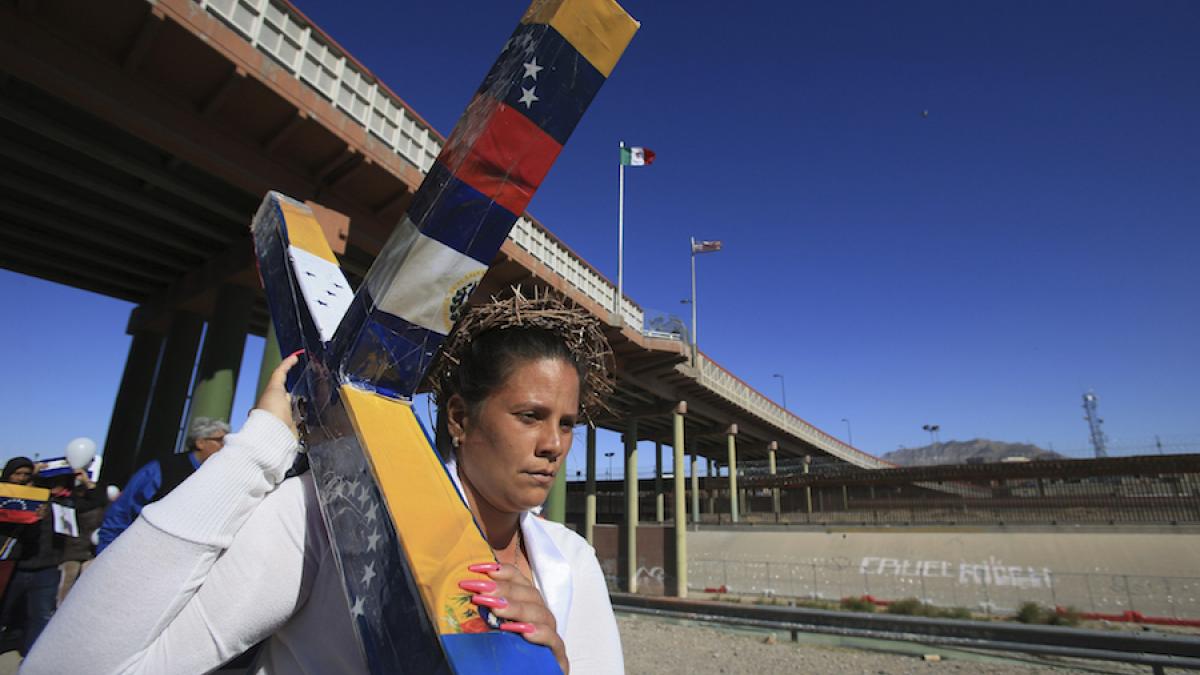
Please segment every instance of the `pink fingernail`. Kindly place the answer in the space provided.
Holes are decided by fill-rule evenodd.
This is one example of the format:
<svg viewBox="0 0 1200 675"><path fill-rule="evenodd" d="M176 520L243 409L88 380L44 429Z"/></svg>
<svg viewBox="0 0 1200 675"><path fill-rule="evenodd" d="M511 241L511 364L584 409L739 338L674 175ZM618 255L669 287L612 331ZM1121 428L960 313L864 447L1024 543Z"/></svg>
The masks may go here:
<svg viewBox="0 0 1200 675"><path fill-rule="evenodd" d="M301 355L305 353L305 349L299 349L289 355L287 358L291 358L293 356L297 356Z"/></svg>
<svg viewBox="0 0 1200 675"><path fill-rule="evenodd" d="M504 609L510 604L503 598L484 595L474 595L471 599L471 603L494 609Z"/></svg>
<svg viewBox="0 0 1200 675"><path fill-rule="evenodd" d="M458 587L465 591L469 591L473 593L487 593L495 591L497 587L495 582L488 580L463 580L458 583Z"/></svg>
<svg viewBox="0 0 1200 675"><path fill-rule="evenodd" d="M498 563L480 563L468 566L468 571L479 573L487 573L499 571L502 566Z"/></svg>
<svg viewBox="0 0 1200 675"><path fill-rule="evenodd" d="M537 630L533 624L521 622L506 622L500 625L500 630L523 634L529 634Z"/></svg>

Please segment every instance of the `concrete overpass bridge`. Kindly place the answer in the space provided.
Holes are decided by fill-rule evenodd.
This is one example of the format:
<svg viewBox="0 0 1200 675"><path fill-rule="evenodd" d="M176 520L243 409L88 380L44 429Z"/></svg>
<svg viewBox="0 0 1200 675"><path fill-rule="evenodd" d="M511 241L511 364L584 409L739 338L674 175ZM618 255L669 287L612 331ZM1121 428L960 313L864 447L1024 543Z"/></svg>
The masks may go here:
<svg viewBox="0 0 1200 675"><path fill-rule="evenodd" d="M247 225L264 192L273 188L316 205L327 235L352 281L360 280L443 145L444 138L348 52L284 0L110 0L99 4L60 0L0 0L0 264L9 269L135 303L127 328L133 339L105 445L105 480L121 483L139 463L175 449L189 399L191 413L228 417L246 334L267 335L269 323L254 267ZM785 410L675 335L646 331L643 309L627 296L614 314L614 285L538 221L526 215L504 244L480 292L495 292L515 283L553 287L604 319L617 357L619 384L613 415L597 422L625 434L628 453L636 453L636 439L675 446L677 461L685 453L716 461L736 495L737 458L771 461L778 457L825 456L865 469L887 466ZM279 359L269 339L264 370Z"/></svg>

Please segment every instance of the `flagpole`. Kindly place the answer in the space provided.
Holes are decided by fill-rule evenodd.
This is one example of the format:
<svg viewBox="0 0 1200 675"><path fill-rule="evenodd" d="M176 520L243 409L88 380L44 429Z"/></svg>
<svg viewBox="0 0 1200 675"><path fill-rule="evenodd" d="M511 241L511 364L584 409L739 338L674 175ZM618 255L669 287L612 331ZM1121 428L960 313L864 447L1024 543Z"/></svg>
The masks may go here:
<svg viewBox="0 0 1200 675"><path fill-rule="evenodd" d="M624 162L619 160L619 197L618 220L618 269L617 290L613 310L619 321L623 322L621 309L623 294L623 219L624 187ZM619 148L623 150L625 145L622 139L619 143Z"/></svg>
<svg viewBox="0 0 1200 675"><path fill-rule="evenodd" d="M691 236L690 241L691 271L691 300L692 324L692 366L697 367L698 336L696 296L695 239Z"/></svg>

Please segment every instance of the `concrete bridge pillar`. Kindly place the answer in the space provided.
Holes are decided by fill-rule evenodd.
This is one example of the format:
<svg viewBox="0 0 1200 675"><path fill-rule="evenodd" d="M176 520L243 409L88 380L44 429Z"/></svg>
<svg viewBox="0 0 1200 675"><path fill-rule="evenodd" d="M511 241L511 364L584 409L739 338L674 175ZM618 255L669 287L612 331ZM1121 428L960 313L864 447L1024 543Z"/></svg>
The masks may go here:
<svg viewBox="0 0 1200 675"><path fill-rule="evenodd" d="M813 508L811 487L807 486L804 489L805 493L806 511L810 516L813 512ZM803 474L807 476L810 472L810 468L812 459L810 455L806 455L803 459Z"/></svg>
<svg viewBox="0 0 1200 675"><path fill-rule="evenodd" d="M134 463L154 380L155 368L162 350L163 336L147 332L135 332L133 336L103 449L102 480L104 484L114 484L122 486L135 469Z"/></svg>
<svg viewBox="0 0 1200 675"><path fill-rule="evenodd" d="M690 457L691 502L691 519L693 524L700 524L700 511L699 482L697 470L697 452L694 451ZM698 451L698 448L693 449Z"/></svg>
<svg viewBox="0 0 1200 675"><path fill-rule="evenodd" d="M732 423L726 432L728 460L728 473L731 521L735 523L739 522L739 495L737 481L737 456L736 443L737 425Z"/></svg>
<svg viewBox="0 0 1200 675"><path fill-rule="evenodd" d="M637 447L637 437L638 423L636 418L628 421L624 436L625 456L626 534L627 566L627 593L637 593L637 571L638 567L637 548L638 502Z"/></svg>
<svg viewBox="0 0 1200 675"><path fill-rule="evenodd" d="M708 502L707 509L709 514L715 514L716 494L717 490L715 489L716 481L710 481L707 493ZM719 468L718 463L714 460L709 460L708 465L709 470L707 475L711 478L715 478L719 477Z"/></svg>
<svg viewBox="0 0 1200 675"><path fill-rule="evenodd" d="M224 285L218 293L213 316L208 323L189 409L189 421L199 417L205 417L229 421L248 328L255 295L253 290L244 286Z"/></svg>
<svg viewBox="0 0 1200 675"><path fill-rule="evenodd" d="M150 400L145 427L137 452L134 467L138 467L153 459L170 455L176 450L184 407L193 373L203 322L197 315L177 310L173 313Z"/></svg>
<svg viewBox="0 0 1200 675"><path fill-rule="evenodd" d="M594 426L588 425L586 433L586 466L585 499L585 537L590 545L594 545L594 534L596 519L596 447L597 431Z"/></svg>
<svg viewBox="0 0 1200 675"><path fill-rule="evenodd" d="M776 452L778 448L778 442L772 440L768 445L768 469L771 476L777 476L776 463ZM773 486L772 493L773 513L777 522L781 513L780 494L779 488Z"/></svg>
<svg viewBox="0 0 1200 675"><path fill-rule="evenodd" d="M271 375L275 369L281 363L282 359L273 321L268 321L268 329L265 341L263 354L261 359L255 398L256 403L260 397Z"/></svg>
<svg viewBox="0 0 1200 675"><path fill-rule="evenodd" d="M656 502L655 506L656 510L656 523L664 523L664 499L662 475L663 473L663 462L662 443L659 441L655 441L655 479L654 483Z"/></svg>
<svg viewBox="0 0 1200 675"><path fill-rule="evenodd" d="M684 416L687 411L686 401L680 401L673 412L673 516L676 558L675 573L676 584L675 595L679 597L686 597L688 584L686 520L685 511L685 488L683 471L685 442L684 425Z"/></svg>

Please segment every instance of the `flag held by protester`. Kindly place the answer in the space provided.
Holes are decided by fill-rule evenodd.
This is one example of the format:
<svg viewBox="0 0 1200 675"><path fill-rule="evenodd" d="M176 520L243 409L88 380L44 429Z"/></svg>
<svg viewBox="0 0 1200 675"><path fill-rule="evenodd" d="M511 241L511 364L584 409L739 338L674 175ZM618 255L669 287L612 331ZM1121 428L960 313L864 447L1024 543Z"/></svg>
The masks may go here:
<svg viewBox="0 0 1200 675"><path fill-rule="evenodd" d="M39 488L9 483L0 483L0 523L9 523L28 524L36 522L39 518L37 512L40 507L46 504L49 498L49 489Z"/></svg>
<svg viewBox="0 0 1200 675"><path fill-rule="evenodd" d="M656 156L654 152L648 148L642 147L632 147L626 146L620 148L620 164L628 166L642 166L652 164Z"/></svg>

